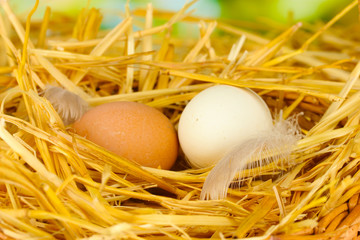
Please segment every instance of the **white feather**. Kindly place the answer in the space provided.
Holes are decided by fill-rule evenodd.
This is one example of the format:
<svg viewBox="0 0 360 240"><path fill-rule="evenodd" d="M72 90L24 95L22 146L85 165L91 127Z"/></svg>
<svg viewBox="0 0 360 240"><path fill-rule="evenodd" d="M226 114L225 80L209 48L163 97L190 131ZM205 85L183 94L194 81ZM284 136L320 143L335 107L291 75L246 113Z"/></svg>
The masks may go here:
<svg viewBox="0 0 360 240"><path fill-rule="evenodd" d="M273 129L267 132L263 132L258 136L251 139L235 147L218 162L210 172L205 181L202 190L200 198L203 199L222 199L226 197L229 186L237 174L240 174L241 179L241 171L248 168L252 168L268 164L279 161L282 162L290 160L290 155L296 143L302 136L302 135L297 124L297 118L295 117L287 120L278 120L274 125Z"/></svg>
<svg viewBox="0 0 360 240"><path fill-rule="evenodd" d="M44 96L52 105L59 115L63 121L66 126L80 119L83 115L89 108L89 106L87 102L79 96L63 88L50 85L47 85L44 91Z"/></svg>

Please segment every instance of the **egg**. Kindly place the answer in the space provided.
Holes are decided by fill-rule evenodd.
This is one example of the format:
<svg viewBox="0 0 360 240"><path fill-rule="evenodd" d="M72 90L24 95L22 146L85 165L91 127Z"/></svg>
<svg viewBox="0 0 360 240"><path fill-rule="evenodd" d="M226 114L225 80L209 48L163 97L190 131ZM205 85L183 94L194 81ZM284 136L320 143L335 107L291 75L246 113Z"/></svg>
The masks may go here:
<svg viewBox="0 0 360 240"><path fill-rule="evenodd" d="M272 129L273 125L272 117L269 109L264 101L254 92L249 89L244 89L226 85L217 85L204 90L194 97L186 106L180 118L178 128L178 133L180 145L189 163L194 167L201 168L210 166L216 163L228 152L233 148L241 143L257 136L261 133Z"/></svg>
<svg viewBox="0 0 360 240"><path fill-rule="evenodd" d="M93 108L84 114L80 120L74 123L74 130L80 135L116 154L138 163L142 166L165 169L170 169L176 160L178 152L178 141L176 132L170 120L162 113L154 108L141 103L120 101L118 102L107 103Z"/></svg>

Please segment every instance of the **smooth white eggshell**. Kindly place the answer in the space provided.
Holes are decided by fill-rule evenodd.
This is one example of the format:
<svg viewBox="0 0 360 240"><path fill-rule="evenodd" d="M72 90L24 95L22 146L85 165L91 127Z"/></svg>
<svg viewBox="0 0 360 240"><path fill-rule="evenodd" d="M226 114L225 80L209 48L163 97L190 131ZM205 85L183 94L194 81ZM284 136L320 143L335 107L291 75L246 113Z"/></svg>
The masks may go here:
<svg viewBox="0 0 360 240"><path fill-rule="evenodd" d="M249 139L257 136L261 133L271 129L273 125L271 114L266 104L257 94L250 90L226 85L216 85L201 92L197 95L188 103L183 112L179 121L178 132L180 145L188 160L191 165L198 168L211 166L217 162L229 151L237 145Z"/></svg>

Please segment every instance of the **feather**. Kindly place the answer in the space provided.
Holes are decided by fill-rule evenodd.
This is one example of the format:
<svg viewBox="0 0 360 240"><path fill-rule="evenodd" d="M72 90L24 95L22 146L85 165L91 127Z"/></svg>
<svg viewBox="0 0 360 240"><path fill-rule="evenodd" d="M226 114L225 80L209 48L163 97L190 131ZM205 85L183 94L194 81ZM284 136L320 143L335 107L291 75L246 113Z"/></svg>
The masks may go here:
<svg viewBox="0 0 360 240"><path fill-rule="evenodd" d="M302 136L302 135L297 123L297 117L293 117L286 120L278 120L270 131L264 132L253 138L236 146L219 161L210 172L204 183L200 197L202 199L222 199L226 197L228 188L235 177L239 172L241 180L241 171L248 168L253 169L253 168L279 161L282 163L285 161L289 162L291 153L297 142Z"/></svg>
<svg viewBox="0 0 360 240"><path fill-rule="evenodd" d="M83 115L89 108L89 106L87 102L79 96L63 88L50 85L47 85L44 91L44 96L52 105L63 121L66 126L80 119Z"/></svg>

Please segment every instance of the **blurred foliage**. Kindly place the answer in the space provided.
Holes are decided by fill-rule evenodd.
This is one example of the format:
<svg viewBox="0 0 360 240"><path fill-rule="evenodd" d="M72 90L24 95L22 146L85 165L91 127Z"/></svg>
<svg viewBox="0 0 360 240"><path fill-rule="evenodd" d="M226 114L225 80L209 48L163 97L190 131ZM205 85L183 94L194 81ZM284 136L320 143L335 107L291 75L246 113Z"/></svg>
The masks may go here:
<svg viewBox="0 0 360 240"><path fill-rule="evenodd" d="M261 23L252 29L259 28L264 21L268 23L269 21L278 22L282 24L291 25L295 22L300 21L305 21L312 22L320 20L327 21L353 0L199 0L190 8L195 10L193 15L203 17L220 18L226 21L231 21L236 24L240 22L243 27L252 26L247 24L252 22ZM124 17L127 0L41 0L37 11L33 19L37 19L41 20L47 6L51 7L52 17L67 16L77 16L83 7L92 7L99 8L103 16L101 27L104 29L110 29L116 26ZM131 10L140 8L145 9L148 3L152 3L154 8L162 10L173 11L178 11L188 1L184 0L130 0L129 5ZM182 23L177 23L173 25L172 33L179 36L196 36L199 34L198 25ZM24 17L28 14L29 9L34 5L35 0L11 0L10 3L17 14ZM351 21L358 21L358 13L356 9L351 13L339 22L348 23ZM154 26L159 25L165 22L165 19L157 18L155 13ZM269 26L269 24L264 25Z"/></svg>
<svg viewBox="0 0 360 240"><path fill-rule="evenodd" d="M221 17L229 19L236 19L252 21L256 21L260 18L270 19L277 22L288 23L296 21L302 21L313 22L319 20L326 21L330 19L354 0L224 0L219 2L221 6ZM345 21L353 21L357 14L355 9L347 18Z"/></svg>
<svg viewBox="0 0 360 240"><path fill-rule="evenodd" d="M256 21L260 18L267 18L271 20L282 22L297 21L315 21L319 19L323 20L327 20L333 16L353 0L200 0L191 8L196 9L195 15L216 18L218 17L230 19ZM56 0L41 0L38 12L38 17L43 13L46 6L50 6L55 11L59 11L71 15L77 15L81 8L88 5L92 7L101 8L105 16L105 24L110 26L112 21L116 21L115 16L121 16L125 9L126 0ZM186 2L186 0L129 0L131 9L140 8L145 8L147 4L151 2L156 8L165 10L178 11ZM9 1L19 14L26 14L30 7L34 4L35 0L14 0Z"/></svg>

